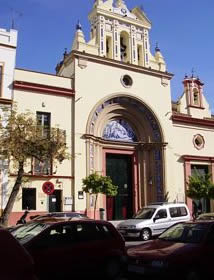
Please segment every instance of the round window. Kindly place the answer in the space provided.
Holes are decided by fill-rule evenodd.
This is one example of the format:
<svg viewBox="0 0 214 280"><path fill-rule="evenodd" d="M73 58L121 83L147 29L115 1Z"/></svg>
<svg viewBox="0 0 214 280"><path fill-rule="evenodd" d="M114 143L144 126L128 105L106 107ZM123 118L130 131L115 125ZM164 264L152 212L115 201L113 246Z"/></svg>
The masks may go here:
<svg viewBox="0 0 214 280"><path fill-rule="evenodd" d="M197 147L198 150L203 148L205 143L203 136L199 134L195 135L193 139L193 143L196 149Z"/></svg>
<svg viewBox="0 0 214 280"><path fill-rule="evenodd" d="M124 75L121 77L121 81L124 87L131 87L133 83L133 82L132 78L128 75Z"/></svg>

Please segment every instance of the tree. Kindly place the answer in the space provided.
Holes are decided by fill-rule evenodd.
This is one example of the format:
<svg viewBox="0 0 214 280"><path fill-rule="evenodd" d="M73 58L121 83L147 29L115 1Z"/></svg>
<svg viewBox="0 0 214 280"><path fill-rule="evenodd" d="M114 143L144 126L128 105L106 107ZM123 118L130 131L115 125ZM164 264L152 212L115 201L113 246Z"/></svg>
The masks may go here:
<svg viewBox="0 0 214 280"><path fill-rule="evenodd" d="M9 111L7 110L1 114L0 123L0 159L7 160L13 165L14 170L17 171L17 176L6 206L0 219L1 224L7 225L9 216L12 210L16 198L19 191L20 190L25 173L24 169L29 165L29 160L35 159L41 162L48 160L52 160L52 164L56 161L61 162L65 159L69 159L69 154L65 142L65 132L57 128L46 127L38 125L36 118L30 112L22 113L17 113L16 107Z"/></svg>
<svg viewBox="0 0 214 280"><path fill-rule="evenodd" d="M99 193L104 194L108 196L116 196L118 187L112 184L112 181L110 177L108 176L104 176L100 175L95 172L86 177L87 178L82 179L82 182L85 187L82 188L84 192L91 194L95 194L94 214L94 219L95 217L96 207L98 195Z"/></svg>
<svg viewBox="0 0 214 280"><path fill-rule="evenodd" d="M208 199L213 199L214 197L214 184L211 179L211 174L207 174L201 175L197 173L189 177L188 187L189 187L187 191L186 192L187 196L193 199L195 199L199 200L203 198Z"/></svg>

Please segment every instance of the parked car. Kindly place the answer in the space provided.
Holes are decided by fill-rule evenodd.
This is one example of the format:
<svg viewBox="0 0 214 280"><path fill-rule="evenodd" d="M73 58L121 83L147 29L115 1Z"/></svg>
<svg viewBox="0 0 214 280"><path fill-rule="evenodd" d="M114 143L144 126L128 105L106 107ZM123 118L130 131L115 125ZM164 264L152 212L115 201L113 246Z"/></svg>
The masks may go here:
<svg viewBox="0 0 214 280"><path fill-rule="evenodd" d="M34 263L32 258L22 245L16 240L8 230L0 228L0 246L1 250L0 259L0 269L1 267L0 276L0 280L37 280L34 271Z"/></svg>
<svg viewBox="0 0 214 280"><path fill-rule="evenodd" d="M197 218L197 220L214 220L214 213L202 213L204 214L200 214Z"/></svg>
<svg viewBox="0 0 214 280"><path fill-rule="evenodd" d="M159 235L166 229L172 225L178 222L184 221L188 221L191 219L189 209L185 203L169 203L164 202L158 203L150 204L144 207L134 215L132 219L130 219L120 222L117 226L118 231L125 237L139 238L145 241L149 240L153 236Z"/></svg>
<svg viewBox="0 0 214 280"><path fill-rule="evenodd" d="M41 215L34 215L30 216L30 220L36 220L34 219L38 220L48 217L66 218L88 218L85 214L77 212L50 212L52 213L48 213Z"/></svg>
<svg viewBox="0 0 214 280"><path fill-rule="evenodd" d="M92 274L102 275L109 279L115 279L121 272L124 264L126 252L124 239L112 224L106 221L99 221L87 219L77 219L69 220L64 218L57 219L53 216L48 219L32 221L19 227L12 231L13 236L25 247L34 259L37 274L40 279L63 279L64 276L67 279L77 279L81 276Z"/></svg>
<svg viewBox="0 0 214 280"><path fill-rule="evenodd" d="M140 245L127 249L128 261L128 271L142 275L148 274L161 276L172 279L194 280L205 279L211 279L206 275L213 274L213 263L214 241L214 221L196 221L179 223L172 226L160 235L157 239L151 240Z"/></svg>

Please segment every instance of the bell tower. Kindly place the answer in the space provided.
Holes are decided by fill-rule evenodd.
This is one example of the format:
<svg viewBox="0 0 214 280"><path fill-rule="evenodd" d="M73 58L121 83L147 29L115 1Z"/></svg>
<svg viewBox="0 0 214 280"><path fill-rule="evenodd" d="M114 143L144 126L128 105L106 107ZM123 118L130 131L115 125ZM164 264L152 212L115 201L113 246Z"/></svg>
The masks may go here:
<svg viewBox="0 0 214 280"><path fill-rule="evenodd" d="M151 23L143 12L138 7L130 11L123 0L116 0L114 4L112 0L104 1L95 1L94 7L89 16L89 18L91 25L91 41L96 37L95 41L98 47L98 54L101 56L127 63L133 64L146 67L149 67L149 30L151 27Z"/></svg>
<svg viewBox="0 0 214 280"><path fill-rule="evenodd" d="M186 95L187 104L187 108L190 109L191 107L193 108L204 109L203 104L202 95L203 97L203 85L204 85L200 80L200 79L195 77L192 75L191 77L185 76L183 83L184 85L184 91Z"/></svg>
<svg viewBox="0 0 214 280"><path fill-rule="evenodd" d="M90 41L85 42L83 30L77 29L71 51L74 50L91 54L118 61L124 63L145 67L165 72L166 70L166 65L163 57L160 52L153 56L150 51L149 32L151 28L151 23L143 11L138 7L136 7L130 11L127 7L124 0L95 0L92 10L89 15L89 19L91 27L90 30Z"/></svg>

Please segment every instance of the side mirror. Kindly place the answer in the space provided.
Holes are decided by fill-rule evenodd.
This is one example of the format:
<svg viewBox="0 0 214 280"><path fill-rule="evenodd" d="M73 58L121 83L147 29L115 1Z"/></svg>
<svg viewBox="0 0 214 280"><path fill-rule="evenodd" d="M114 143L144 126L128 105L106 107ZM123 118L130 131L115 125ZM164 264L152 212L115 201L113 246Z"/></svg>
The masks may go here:
<svg viewBox="0 0 214 280"><path fill-rule="evenodd" d="M156 215L153 219L154 224L156 221L156 220L160 219L159 215Z"/></svg>

